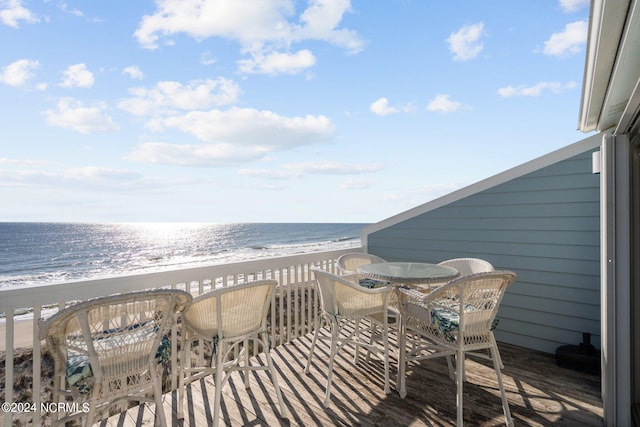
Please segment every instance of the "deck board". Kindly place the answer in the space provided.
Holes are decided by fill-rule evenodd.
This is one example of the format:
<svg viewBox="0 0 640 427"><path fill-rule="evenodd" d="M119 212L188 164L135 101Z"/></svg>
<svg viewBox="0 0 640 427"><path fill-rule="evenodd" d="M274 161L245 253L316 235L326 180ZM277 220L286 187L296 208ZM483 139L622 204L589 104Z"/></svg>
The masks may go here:
<svg viewBox="0 0 640 427"><path fill-rule="evenodd" d="M402 400L395 390L396 374L396 358L392 355L390 374L392 393L384 395L382 362L373 358L367 364L362 356L354 366L352 349L348 348L335 359L331 405L323 408L329 342L320 340L308 375L303 374L312 336L305 336L273 349L271 353L278 372L278 379L289 414L289 419L282 419L269 374L265 371L250 372L250 389L245 389L241 373L234 373L222 392L221 425L246 426L455 426L456 408L456 387L448 375L446 360L442 358L416 362L409 366L407 381L408 396ZM556 367L552 355L506 344L498 343L504 364L503 378L515 425L538 426L603 426L603 415L599 377ZM504 426L500 395L491 362L468 359L466 371L468 380L464 385L464 408L465 426ZM170 424L187 427L210 425L213 413L214 382L211 376L187 386L185 420L177 420L177 393L165 395L164 411ZM115 416L102 422L103 426L153 426L154 404L131 408L125 415ZM252 362L265 364L264 356L260 356Z"/></svg>

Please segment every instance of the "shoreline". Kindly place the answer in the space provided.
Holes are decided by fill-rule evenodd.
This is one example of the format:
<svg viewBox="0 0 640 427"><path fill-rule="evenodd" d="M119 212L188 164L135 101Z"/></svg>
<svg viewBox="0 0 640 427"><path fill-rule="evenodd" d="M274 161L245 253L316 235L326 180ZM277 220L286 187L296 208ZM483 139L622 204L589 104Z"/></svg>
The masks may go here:
<svg viewBox="0 0 640 427"><path fill-rule="evenodd" d="M33 348L33 321L29 319L21 320L14 321L13 347L14 351L19 348ZM3 327L0 327L0 352L5 352L6 348L6 322Z"/></svg>

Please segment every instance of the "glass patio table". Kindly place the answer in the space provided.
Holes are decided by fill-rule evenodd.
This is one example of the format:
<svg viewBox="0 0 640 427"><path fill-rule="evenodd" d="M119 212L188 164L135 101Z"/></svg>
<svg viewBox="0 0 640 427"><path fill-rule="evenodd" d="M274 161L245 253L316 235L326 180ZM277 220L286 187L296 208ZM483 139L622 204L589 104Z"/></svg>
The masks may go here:
<svg viewBox="0 0 640 427"><path fill-rule="evenodd" d="M401 293L398 288L402 286L418 287L418 285L429 285L439 283L445 283L461 275L455 268L435 264L414 262L386 262L363 265L358 269L358 273L371 279L389 282L394 286L398 304L396 315L399 321L398 342L398 374L396 384L396 388L402 398L406 395L405 382L400 379L404 377L405 364L406 333L404 323L402 319L402 304Z"/></svg>
<svg viewBox="0 0 640 427"><path fill-rule="evenodd" d="M407 285L427 284L438 283L448 281L458 276L459 272L454 268L435 264L416 262L386 262L362 265L357 272L371 279L391 282L394 286Z"/></svg>

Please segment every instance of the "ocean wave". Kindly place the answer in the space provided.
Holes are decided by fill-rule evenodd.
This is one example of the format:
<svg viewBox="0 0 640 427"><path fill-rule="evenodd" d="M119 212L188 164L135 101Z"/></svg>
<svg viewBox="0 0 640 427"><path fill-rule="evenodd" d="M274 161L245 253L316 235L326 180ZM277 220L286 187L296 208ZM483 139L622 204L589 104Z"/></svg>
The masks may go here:
<svg viewBox="0 0 640 427"><path fill-rule="evenodd" d="M360 239L357 237L342 237L335 240L333 241L336 242L341 242L348 241L356 239Z"/></svg>
<svg viewBox="0 0 640 427"><path fill-rule="evenodd" d="M11 255L0 263L0 288L29 285L35 285L94 279L130 273L141 273L202 266L230 262L240 262L253 259L341 249L358 246L360 229L364 224L217 224L161 226L150 224L88 224L0 223L0 235L15 236L12 240L0 241L0 251Z"/></svg>

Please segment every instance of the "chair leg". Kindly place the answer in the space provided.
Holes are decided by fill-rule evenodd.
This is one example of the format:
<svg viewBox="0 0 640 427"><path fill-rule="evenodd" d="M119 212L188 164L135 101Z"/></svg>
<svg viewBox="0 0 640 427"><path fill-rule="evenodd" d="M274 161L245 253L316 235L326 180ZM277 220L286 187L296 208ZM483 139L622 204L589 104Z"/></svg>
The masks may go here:
<svg viewBox="0 0 640 427"><path fill-rule="evenodd" d="M400 397L404 399L407 395L406 386L406 367L407 363L406 358L406 328L401 317L400 318L399 328L398 335L398 346L399 350L397 379L396 384L396 388L399 393Z"/></svg>
<svg viewBox="0 0 640 427"><path fill-rule="evenodd" d="M52 395L53 400L51 401L56 404L58 404L60 400L59 394L59 390L61 390L61 375L56 372L54 375L54 381ZM51 423L52 427L58 427L58 421L60 417L60 412L55 412L57 413L53 414Z"/></svg>
<svg viewBox="0 0 640 427"><path fill-rule="evenodd" d="M97 396L93 394L97 388L95 386L92 392L92 398L90 399L89 406L89 410L83 422L85 426L92 426L94 423L96 416L96 398Z"/></svg>
<svg viewBox="0 0 640 427"><path fill-rule="evenodd" d="M505 417L505 424L511 427L513 426L513 422L510 411L502 378L501 370L500 368L501 360L497 346L493 346L490 348L495 371L496 371L497 379L501 395L502 401L503 410Z"/></svg>
<svg viewBox="0 0 640 427"><path fill-rule="evenodd" d="M492 332L490 335L490 339L492 347L496 349L495 356L493 354L492 357L497 357L498 362L501 370L504 369L504 366L500 355L497 347L497 343L493 334Z"/></svg>
<svg viewBox="0 0 640 427"><path fill-rule="evenodd" d="M385 378L384 389L384 393L386 394L390 393L389 364L389 350L388 329L388 325L385 324L383 327L383 339L384 353L383 358Z"/></svg>
<svg viewBox="0 0 640 427"><path fill-rule="evenodd" d="M245 339L243 345L244 362L244 366L248 368L250 366L248 346L248 340ZM250 387L249 376L249 369L245 369L247 370L242 371L244 382L245 389L249 389Z"/></svg>
<svg viewBox="0 0 640 427"><path fill-rule="evenodd" d="M161 379L156 373L152 373L153 381L153 386L154 398L156 406L155 415L155 425L159 425L162 427L166 427L167 425L166 418L163 405L162 396L162 392Z"/></svg>
<svg viewBox="0 0 640 427"><path fill-rule="evenodd" d="M451 360L451 356L449 355L446 356L449 371L449 375L452 380L455 381L456 379L456 373L455 369Z"/></svg>
<svg viewBox="0 0 640 427"><path fill-rule="evenodd" d="M218 345L216 357L215 382L214 402L213 427L218 427L219 423L221 401L221 397L222 385L224 373L224 366L223 355L225 352L224 344L220 343Z"/></svg>
<svg viewBox="0 0 640 427"><path fill-rule="evenodd" d="M280 406L281 418L288 418L288 412L283 400L277 377L277 373L270 354L270 349L268 343L268 339L265 332L263 334L262 341L266 358L268 368L271 375L272 382L274 386L279 405Z"/></svg>
<svg viewBox="0 0 640 427"><path fill-rule="evenodd" d="M454 381L456 381L457 375L455 370L451 361L451 356L446 356L449 370L449 374L450 378ZM464 363L464 359L463 358L463 363L461 364L463 373L463 381L467 382L467 379L466 374L464 369L465 365ZM456 359L456 366L458 366L457 357L458 356L454 356Z"/></svg>
<svg viewBox="0 0 640 427"><path fill-rule="evenodd" d="M332 318L331 323L331 341L329 361L328 366L328 370L326 391L325 398L323 403L324 407L328 407L330 403L330 395L332 380L332 375L334 359L337 352L337 343L339 332L339 326L336 320Z"/></svg>
<svg viewBox="0 0 640 427"><path fill-rule="evenodd" d="M315 320L315 326L314 335L309 353L306 366L304 372L306 374L308 374L311 362L314 352L318 334L319 333L320 325L320 316L317 316Z"/></svg>
<svg viewBox="0 0 640 427"><path fill-rule="evenodd" d="M178 401L178 419L184 419L184 397L186 392L185 377L185 368L191 368L191 361L190 350L191 342L188 340L184 340L182 347L179 371ZM189 362L187 366L187 361Z"/></svg>
<svg viewBox="0 0 640 427"><path fill-rule="evenodd" d="M464 373L464 351L460 349L456 356L456 378L457 394L456 398L457 412L457 421L456 423L457 427L463 427L463 395Z"/></svg>
<svg viewBox="0 0 640 427"><path fill-rule="evenodd" d="M370 335L369 344L371 347L376 339L377 333L377 328L375 323L371 321L370 324ZM370 362L372 352L370 347L367 351L365 362L368 363Z"/></svg>

